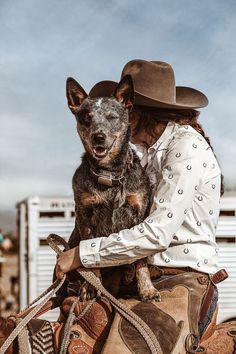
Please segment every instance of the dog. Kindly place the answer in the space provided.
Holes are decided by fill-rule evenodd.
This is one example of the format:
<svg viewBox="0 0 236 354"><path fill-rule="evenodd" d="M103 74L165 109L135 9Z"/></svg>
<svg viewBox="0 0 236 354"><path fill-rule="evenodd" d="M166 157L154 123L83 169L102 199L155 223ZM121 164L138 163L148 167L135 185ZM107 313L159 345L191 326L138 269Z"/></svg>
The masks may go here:
<svg viewBox="0 0 236 354"><path fill-rule="evenodd" d="M85 149L81 164L76 171L72 181L75 203L75 227L69 240L70 247L76 247L81 240L104 236L108 236L112 233L116 233L123 229L131 228L135 225L141 223L148 214L150 190L148 178L141 166L139 158L129 145L131 132L129 121L129 113L134 101L134 90L131 76L127 75L120 81L111 97L101 97L93 98L89 97L77 81L72 78L67 78L66 93L69 107L76 119L78 133ZM136 277L139 294L142 301L160 300L160 294L152 284L146 260L136 261ZM118 294L122 272L120 267L113 267L96 272L113 296ZM84 284L80 290L82 298L90 298L94 296L91 286Z"/></svg>

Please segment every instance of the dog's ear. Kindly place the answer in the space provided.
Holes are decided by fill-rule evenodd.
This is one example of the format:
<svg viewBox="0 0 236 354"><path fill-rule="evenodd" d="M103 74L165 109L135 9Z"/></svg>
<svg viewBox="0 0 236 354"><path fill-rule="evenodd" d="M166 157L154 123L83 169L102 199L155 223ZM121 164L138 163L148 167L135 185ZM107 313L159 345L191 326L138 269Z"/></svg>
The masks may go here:
<svg viewBox="0 0 236 354"><path fill-rule="evenodd" d="M84 100L88 95L87 94L77 81L70 77L68 77L66 83L66 92L68 103L68 105L71 110L73 114L75 113L77 108L81 105Z"/></svg>
<svg viewBox="0 0 236 354"><path fill-rule="evenodd" d="M132 77L129 75L125 75L121 80L117 86L113 95L117 100L127 108L128 108L132 107L134 100L134 90Z"/></svg>

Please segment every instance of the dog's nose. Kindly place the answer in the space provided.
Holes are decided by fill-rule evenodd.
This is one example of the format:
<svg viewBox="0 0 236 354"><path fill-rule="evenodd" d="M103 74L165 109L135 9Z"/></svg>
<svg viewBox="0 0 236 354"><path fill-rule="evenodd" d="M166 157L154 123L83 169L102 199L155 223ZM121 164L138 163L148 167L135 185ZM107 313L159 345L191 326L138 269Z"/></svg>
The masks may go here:
<svg viewBox="0 0 236 354"><path fill-rule="evenodd" d="M96 134L92 134L92 143L95 144L100 144L105 142L105 138L106 138L105 134L101 133L94 133Z"/></svg>

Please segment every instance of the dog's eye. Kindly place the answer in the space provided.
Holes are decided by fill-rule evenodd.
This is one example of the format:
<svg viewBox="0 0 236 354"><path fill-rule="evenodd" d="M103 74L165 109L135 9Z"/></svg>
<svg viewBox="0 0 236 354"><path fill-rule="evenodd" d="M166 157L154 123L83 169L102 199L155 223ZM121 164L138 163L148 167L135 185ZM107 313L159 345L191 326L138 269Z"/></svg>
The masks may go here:
<svg viewBox="0 0 236 354"><path fill-rule="evenodd" d="M113 120L119 118L119 116L110 114L105 116L107 117L106 118L109 120Z"/></svg>
<svg viewBox="0 0 236 354"><path fill-rule="evenodd" d="M85 126L89 127L91 122L91 116L89 112L90 111L84 110L83 111L79 111L77 115L77 118L80 123L85 125Z"/></svg>

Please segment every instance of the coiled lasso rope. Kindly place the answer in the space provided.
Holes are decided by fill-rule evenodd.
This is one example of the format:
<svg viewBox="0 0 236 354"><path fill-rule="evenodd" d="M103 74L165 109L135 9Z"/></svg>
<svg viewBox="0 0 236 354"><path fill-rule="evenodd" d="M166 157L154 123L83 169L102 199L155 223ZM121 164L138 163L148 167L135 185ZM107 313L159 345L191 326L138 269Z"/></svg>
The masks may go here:
<svg viewBox="0 0 236 354"><path fill-rule="evenodd" d="M55 295L56 293L61 287L65 280L66 276L64 276L61 281L57 279L57 280L35 300L23 310L20 313L20 314L44 297L44 299L29 312L19 323L14 329L3 344L0 349L0 354L4 354L5 352L22 330L29 322L31 319L35 317L35 316L51 297Z"/></svg>
<svg viewBox="0 0 236 354"><path fill-rule="evenodd" d="M150 350L151 354L164 354L157 339L155 335L147 324L138 316L134 312L128 308L109 293L103 286L99 278L92 272L88 270L82 269L78 269L77 272L100 293L108 300L109 300L114 307L120 314L123 317L131 323L138 331L142 336L146 342ZM46 303L61 287L65 280L65 275L61 281L57 280L25 309L19 313L23 312L41 299L45 296L42 302L35 306L21 321L15 328L11 333L4 343L0 349L0 354L4 354L7 349L22 330L28 323L40 310ZM64 239L59 236L55 234L50 234L47 239L49 246L59 255L63 251L57 246L56 242L64 245L66 249L68 249L68 245ZM64 347L62 350L64 351Z"/></svg>
<svg viewBox="0 0 236 354"><path fill-rule="evenodd" d="M148 325L137 315L130 309L128 308L122 303L110 294L103 286L100 280L94 273L89 270L83 269L77 269L77 272L89 283L108 300L109 300L114 307L120 314L123 317L133 325L138 331L142 336L146 342L150 350L151 354L163 354L160 344L155 335ZM50 246L58 255L62 252L55 242L66 242L59 236L54 234L50 234L47 239L47 241Z"/></svg>

